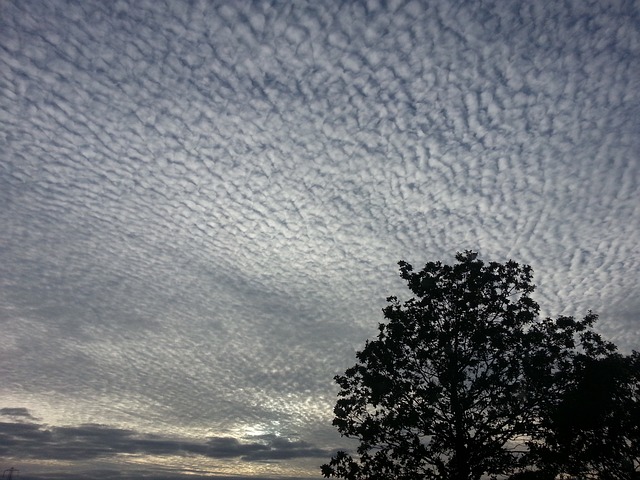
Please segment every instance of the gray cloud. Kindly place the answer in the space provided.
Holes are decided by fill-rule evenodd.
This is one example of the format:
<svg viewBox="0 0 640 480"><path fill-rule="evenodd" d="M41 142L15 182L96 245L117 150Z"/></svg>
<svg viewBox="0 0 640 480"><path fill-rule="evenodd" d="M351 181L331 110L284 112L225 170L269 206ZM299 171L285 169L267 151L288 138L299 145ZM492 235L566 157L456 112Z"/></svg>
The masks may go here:
<svg viewBox="0 0 640 480"><path fill-rule="evenodd" d="M238 458L247 461L275 461L306 457L326 458L330 455L330 451L317 448L306 442L269 435L251 437L241 440L230 437L213 437L205 441L177 440L157 435L142 435L132 430L122 429L90 424L71 427L49 427L33 423L14 423L0 422L1 452L3 456L25 459L86 461L100 457L112 457L122 454L129 454L159 456L172 455L199 455L217 459Z"/></svg>
<svg viewBox="0 0 640 480"><path fill-rule="evenodd" d="M20 418L28 420L33 420L34 418L29 412L28 408L20 407L6 407L4 408L0 408L0 415L4 416Z"/></svg>
<svg viewBox="0 0 640 480"><path fill-rule="evenodd" d="M0 318L3 333L0 407L18 421L24 405L53 432L62 425L103 424L117 432L152 432L166 438L242 438L248 434L294 436L324 451L342 442L329 426L335 391L331 378L354 361L353 354L374 331L386 296L404 290L395 273L400 258L418 265L432 259L451 260L455 251L474 247L490 260L512 259L533 265L544 314L600 312L600 329L626 351L637 347L638 229L640 46L638 9L631 3L552 2L543 6L496 1L453 5L432 1L314 3L310 2L46 2L30 0L0 5Z"/></svg>

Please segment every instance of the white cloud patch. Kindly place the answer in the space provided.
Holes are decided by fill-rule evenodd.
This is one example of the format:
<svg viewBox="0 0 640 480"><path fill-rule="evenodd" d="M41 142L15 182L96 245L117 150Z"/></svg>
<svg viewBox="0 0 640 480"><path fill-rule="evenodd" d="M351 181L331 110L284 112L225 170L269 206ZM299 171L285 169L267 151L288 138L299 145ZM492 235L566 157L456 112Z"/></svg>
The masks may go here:
<svg viewBox="0 0 640 480"><path fill-rule="evenodd" d="M225 437L260 427L268 434L292 434L322 450L340 442L329 433L334 392L332 377L354 361L353 354L375 330L386 295L403 292L396 275L396 261L451 260L456 250L477 249L489 260L513 259L534 266L540 304L548 314L600 312L602 331L626 351L638 347L638 232L640 35L631 1L604 6L597 2L528 3L356 2L323 5L316 2L39 2L31 0L0 5L0 316L4 340L0 358L4 368L0 408L19 417L23 407L49 425L105 424L117 428L182 436Z"/></svg>

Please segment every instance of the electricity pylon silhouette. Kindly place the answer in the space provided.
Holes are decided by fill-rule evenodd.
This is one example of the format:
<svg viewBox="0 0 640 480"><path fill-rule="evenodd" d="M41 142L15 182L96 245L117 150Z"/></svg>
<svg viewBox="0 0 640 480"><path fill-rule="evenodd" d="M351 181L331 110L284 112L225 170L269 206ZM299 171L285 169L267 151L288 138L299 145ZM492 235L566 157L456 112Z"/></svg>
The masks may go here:
<svg viewBox="0 0 640 480"><path fill-rule="evenodd" d="M18 470L13 467L10 468L5 470L4 471L1 478L3 479L6 478L7 480L11 480L13 478L13 474L15 473L19 474L19 470ZM8 471L8 476L5 476L5 475Z"/></svg>

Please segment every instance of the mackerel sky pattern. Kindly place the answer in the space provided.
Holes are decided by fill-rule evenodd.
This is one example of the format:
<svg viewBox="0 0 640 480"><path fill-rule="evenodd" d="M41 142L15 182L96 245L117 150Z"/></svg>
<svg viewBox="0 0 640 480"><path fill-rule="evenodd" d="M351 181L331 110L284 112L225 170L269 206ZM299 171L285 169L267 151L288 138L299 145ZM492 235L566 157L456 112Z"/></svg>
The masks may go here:
<svg viewBox="0 0 640 480"><path fill-rule="evenodd" d="M2 325L0 404L0 457L32 479L52 474L84 479L175 478L203 475L252 477L319 477L319 467L335 449L347 446L330 425L336 391L332 377L354 362L354 354L376 330L387 295L406 293L396 266L402 258L418 267L430 260L453 261L454 252L473 248L486 260L515 260L535 268L536 296L544 315L600 313L599 330L625 353L639 347L640 240L640 5L633 1L247 1L8 1L0 2L0 321Z"/></svg>

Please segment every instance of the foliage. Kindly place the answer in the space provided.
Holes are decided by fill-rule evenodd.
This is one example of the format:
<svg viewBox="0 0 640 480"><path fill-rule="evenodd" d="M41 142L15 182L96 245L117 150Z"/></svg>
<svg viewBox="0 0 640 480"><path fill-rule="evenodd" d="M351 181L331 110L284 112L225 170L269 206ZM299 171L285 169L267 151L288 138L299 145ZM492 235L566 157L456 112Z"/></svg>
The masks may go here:
<svg viewBox="0 0 640 480"><path fill-rule="evenodd" d="M323 476L351 479L415 479L470 480L519 472L521 476L544 478L551 457L555 461L564 455L562 435L554 436L563 408L572 401L568 391L579 395L581 363L610 357L616 348L601 339L591 328L597 317L590 313L582 320L567 317L539 320L539 306L529 297L534 290L531 267L513 262L484 264L474 252L457 253L454 266L431 261L418 273L407 262L400 262L400 273L414 296L402 303L395 297L389 297L383 312L387 322L380 324L377 339L366 343L364 349L357 353L357 364L335 378L340 390L333 423L342 435L360 440L356 458L345 452L339 452L322 470ZM546 449L541 447L553 439L558 447ZM535 473L524 473L534 463L540 469ZM553 420L541 421L551 412L557 413Z"/></svg>
<svg viewBox="0 0 640 480"><path fill-rule="evenodd" d="M602 478L610 480L625 480L639 477L636 468L640 462L640 355L635 351L630 357L614 354L599 358L582 354L576 357L564 377L565 382L558 403L549 408L548 415L541 419L540 435L530 442L531 456L539 468L552 474L563 474L578 478Z"/></svg>

